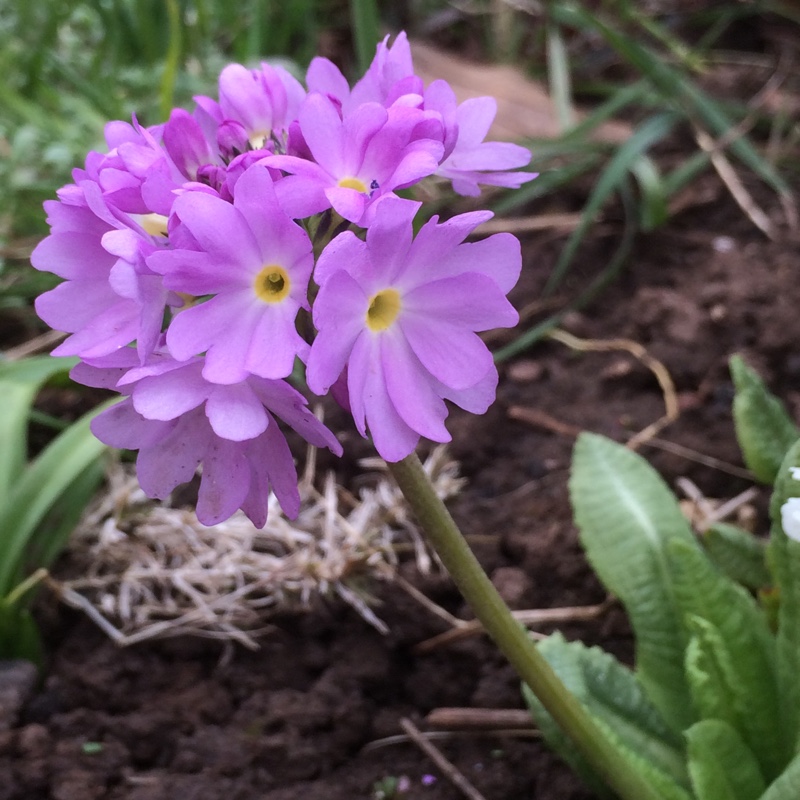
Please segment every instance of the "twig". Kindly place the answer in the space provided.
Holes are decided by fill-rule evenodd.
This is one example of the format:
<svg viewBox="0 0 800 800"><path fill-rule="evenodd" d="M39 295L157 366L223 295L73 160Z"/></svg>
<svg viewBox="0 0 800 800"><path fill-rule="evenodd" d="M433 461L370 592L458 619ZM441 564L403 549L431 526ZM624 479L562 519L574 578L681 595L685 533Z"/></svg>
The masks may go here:
<svg viewBox="0 0 800 800"><path fill-rule="evenodd" d="M529 729L535 727L532 717L528 711L521 709L503 709L465 708L454 708L447 707L434 709L427 715L425 720L428 726L442 730L475 731L492 731L506 729Z"/></svg>
<svg viewBox="0 0 800 800"><path fill-rule="evenodd" d="M720 178L728 189L735 201L750 219L770 240L775 241L777 237L773 224L767 215L755 202L744 186L733 167L712 137L703 130L698 129L695 133L696 140L701 149L708 153L712 164L716 170Z"/></svg>
<svg viewBox="0 0 800 800"><path fill-rule="evenodd" d="M665 415L631 438L626 445L629 449L634 450L654 436L669 424L676 420L681 412L674 384L669 373L664 365L648 353L640 343L627 339L597 340L579 338L561 329L555 329L546 334L551 338L575 350L582 351L595 351L599 352L624 350L630 353L653 373L662 391L665 407Z"/></svg>
<svg viewBox="0 0 800 800"><path fill-rule="evenodd" d="M530 407L516 406L511 406L507 411L507 416L511 419L523 422L532 426L544 429L560 435L571 437L576 437L581 433L583 429L561 421L544 411Z"/></svg>
<svg viewBox="0 0 800 800"><path fill-rule="evenodd" d="M609 609L614 602L612 598L607 598L602 604L591 606L567 607L560 608L521 610L512 612L515 619L525 626L570 622L589 621L599 617ZM426 653L438 648L483 632L483 627L478 620L470 620L460 626L418 643L413 649L415 653Z"/></svg>
<svg viewBox="0 0 800 800"><path fill-rule="evenodd" d="M469 800L485 800L484 796L474 788L464 775L444 756L438 748L425 738L416 726L408 718L402 718L399 723L409 737L436 765L454 786Z"/></svg>
<svg viewBox="0 0 800 800"><path fill-rule="evenodd" d="M752 473L746 469L707 455L682 445L655 437L652 437L644 444L659 449L718 470L725 473L751 481L755 478Z"/></svg>

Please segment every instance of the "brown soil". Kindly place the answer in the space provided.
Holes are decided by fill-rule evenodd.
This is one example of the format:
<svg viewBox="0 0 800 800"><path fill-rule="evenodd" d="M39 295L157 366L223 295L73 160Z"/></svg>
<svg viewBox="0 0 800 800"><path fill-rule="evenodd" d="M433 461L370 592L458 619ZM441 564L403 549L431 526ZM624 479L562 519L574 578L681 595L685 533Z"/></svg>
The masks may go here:
<svg viewBox="0 0 800 800"><path fill-rule="evenodd" d="M347 800L376 798L375 782L391 777L408 779L408 790L395 796L424 800L452 800L462 795L416 746L406 741L368 748L371 742L400 733L399 720L408 716L423 728L425 714L438 707L521 708L517 679L486 640L478 637L420 656L413 646L446 626L394 584L374 587L391 634L381 637L350 609L331 600L302 616L282 618L257 653L188 638L119 650L85 619L71 612L43 610L50 652L41 687L24 708L17 726L0 734L0 800ZM578 353L550 341L505 364L497 405L484 417L453 416L454 452L471 482L451 508L489 573L516 609L599 603L605 594L583 560L570 517L566 489L573 429L585 428L624 441L663 414L663 397L653 374L627 352ZM793 349L800 336L795 245L767 242L720 190L712 204L697 207L640 242L627 272L587 314L570 317L565 327L584 339L630 338L643 344L670 372L680 395L681 417L660 434L661 438L741 467L730 415L732 388L725 363L732 353L742 352L797 414L800 410L800 360ZM508 735L500 738L459 734L435 742L488 800L590 800L591 796L539 740ZM730 497L748 484L744 479L647 445L641 450L669 481L686 474L710 497ZM536 300L563 241L546 233L525 240L525 273L513 299L521 309ZM632 645L622 611L614 609L598 622L567 625L565 635L600 644L630 662ZM409 563L404 573L439 604L460 615L470 615L446 579L418 577ZM581 259L575 283L590 278L607 254L599 238ZM537 425L509 419L511 406L539 412Z"/></svg>

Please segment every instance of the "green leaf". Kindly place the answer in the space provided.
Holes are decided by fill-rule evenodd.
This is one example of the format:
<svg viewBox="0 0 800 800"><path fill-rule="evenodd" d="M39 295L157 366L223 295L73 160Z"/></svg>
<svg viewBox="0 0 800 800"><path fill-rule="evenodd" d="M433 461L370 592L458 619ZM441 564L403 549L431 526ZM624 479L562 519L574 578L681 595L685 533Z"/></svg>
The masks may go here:
<svg viewBox="0 0 800 800"><path fill-rule="evenodd" d="M27 440L28 420L33 402L43 383L55 374L69 370L77 361L72 358L54 358L50 356L40 356L13 362L0 363L0 397L2 401L2 413L0 417L0 441L2 445L2 457L0 461L0 509L6 501L16 478L20 475L27 461Z"/></svg>
<svg viewBox="0 0 800 800"><path fill-rule="evenodd" d="M733 414L737 438L746 464L758 480L764 483L772 483L787 452L800 436L800 432L789 416L780 400L771 394L756 372L749 368L739 356L733 356L730 361L730 368L736 389L733 405Z"/></svg>
<svg viewBox="0 0 800 800"><path fill-rule="evenodd" d="M686 671L695 708L701 718L722 720L736 727L737 721L734 703L735 670L721 635L714 625L701 617L691 616L687 620L687 626L693 634L686 651Z"/></svg>
<svg viewBox="0 0 800 800"><path fill-rule="evenodd" d="M51 508L62 496L101 455L107 448L92 435L89 427L91 419L111 404L107 403L84 416L53 440L25 470L15 483L6 503L0 509L0 531L4 532L0 540L0 597L6 596L14 587L27 561L26 554L38 531L38 526ZM47 537L49 531L43 530L39 535Z"/></svg>
<svg viewBox="0 0 800 800"><path fill-rule="evenodd" d="M702 534L701 541L708 557L721 571L736 582L754 591L771 586L772 578L766 563L766 541L737 526L726 523L719 522L714 524Z"/></svg>
<svg viewBox="0 0 800 800"><path fill-rule="evenodd" d="M727 680L730 706L723 718L731 722L759 759L765 776L772 779L784 768L790 757L790 745L785 741L780 724L781 706L778 690L775 643L762 610L748 592L718 571L700 549L675 540L668 545L668 552L678 607L695 635L701 621L713 627L719 639L715 646L717 662L729 674L720 676ZM703 707L707 702L694 691L699 713L720 716L719 709L711 711ZM718 687L714 687L715 692L723 691Z"/></svg>
<svg viewBox="0 0 800 800"><path fill-rule="evenodd" d="M600 175L583 210L580 222L570 236L543 290L546 295L553 293L564 277L580 245L604 203L620 186L633 166L649 148L666 137L672 130L679 116L672 112L664 112L653 116L644 121L634 133L619 148Z"/></svg>
<svg viewBox="0 0 800 800"><path fill-rule="evenodd" d="M752 751L744 744L736 731L726 723L718 720L704 720L693 725L686 733L688 747L689 771L697 800L759 800L766 787L765 782Z"/></svg>
<svg viewBox="0 0 800 800"><path fill-rule="evenodd" d="M800 655L800 542L790 539L783 530L781 518L781 509L785 502L791 498L800 497L800 481L791 477L790 468L800 466L800 441L792 446L779 470L770 506L772 521L768 558L775 581L775 589L778 597L777 666L785 733L791 744L800 744Z"/></svg>
<svg viewBox="0 0 800 800"><path fill-rule="evenodd" d="M559 634L554 634L538 645L540 651L562 680L567 688L587 709L607 737L646 778L659 789L665 798L689 798L682 788L688 785L683 743L680 736L673 731L647 697L633 673L598 647L588 648L578 641L569 643ZM600 783L529 689L523 687L527 703L545 738L587 781L596 790Z"/></svg>
<svg viewBox="0 0 800 800"><path fill-rule="evenodd" d="M636 673L651 700L676 731L683 731L694 721L689 690L684 672L684 652L688 639L679 619L665 546L672 540L685 542L687 546L699 548L675 498L658 474L640 456L604 437L584 433L579 436L574 452L570 488L571 499L582 542L589 561L606 587L622 601L630 618L636 639Z"/></svg>
<svg viewBox="0 0 800 800"><path fill-rule="evenodd" d="M39 666L43 665L43 647L37 626L29 610L15 605L10 605L0 602L0 659L13 659L20 658L30 661Z"/></svg>
<svg viewBox="0 0 800 800"><path fill-rule="evenodd" d="M791 762L783 773L769 786L767 790L758 800L796 800L800 795L800 755L797 755Z"/></svg>

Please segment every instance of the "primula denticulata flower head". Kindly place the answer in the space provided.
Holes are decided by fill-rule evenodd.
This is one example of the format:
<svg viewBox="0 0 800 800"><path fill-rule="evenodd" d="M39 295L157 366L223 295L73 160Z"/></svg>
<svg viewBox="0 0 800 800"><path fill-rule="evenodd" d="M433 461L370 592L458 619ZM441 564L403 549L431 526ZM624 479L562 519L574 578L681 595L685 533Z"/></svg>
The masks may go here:
<svg viewBox="0 0 800 800"><path fill-rule="evenodd" d="M481 184L516 188L536 175L519 169L530 161L530 151L510 143L484 141L497 109L491 97L459 103L444 80L425 85L414 73L409 42L403 33L378 45L373 63L352 89L334 63L318 57L309 66L305 86L282 67L228 65L219 78L219 98L197 97L194 110L174 109L164 124L152 126L116 121L106 125L107 153L92 152L55 201L45 203L51 232L33 252L32 266L59 275L64 282L37 299L36 310L49 325L70 334L53 354L79 356L74 380L118 391L125 399L96 418L92 429L104 443L137 451L140 483L148 495L162 499L201 470L197 511L200 521L213 525L241 508L258 527L265 523L270 489L290 516L299 511L296 471L285 433L289 429L311 444L341 454L340 442L309 410L307 397L287 382L306 363L307 387L320 396L330 391L352 413L356 427L388 461L409 456L421 437L447 442L447 400L473 413L483 413L494 400L498 374L479 332L516 324L518 315L505 297L518 279L521 263L519 242L507 233L467 242L490 213L477 211L412 227L422 204L396 195L423 180L449 180L457 193L477 196Z"/></svg>

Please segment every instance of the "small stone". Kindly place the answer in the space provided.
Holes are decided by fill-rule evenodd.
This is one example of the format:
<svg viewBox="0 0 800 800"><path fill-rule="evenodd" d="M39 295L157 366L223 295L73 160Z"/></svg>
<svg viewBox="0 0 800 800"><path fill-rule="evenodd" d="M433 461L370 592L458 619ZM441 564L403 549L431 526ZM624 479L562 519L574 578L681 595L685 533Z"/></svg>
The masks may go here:
<svg viewBox="0 0 800 800"><path fill-rule="evenodd" d="M35 665L28 661L18 659L0 661L0 730L7 730L15 725L19 713L32 694L37 681L37 671Z"/></svg>
<svg viewBox="0 0 800 800"><path fill-rule="evenodd" d="M543 367L540 362L530 359L524 359L515 362L510 365L507 370L507 374L509 379L517 383L529 383L534 382L540 379L543 373Z"/></svg>

